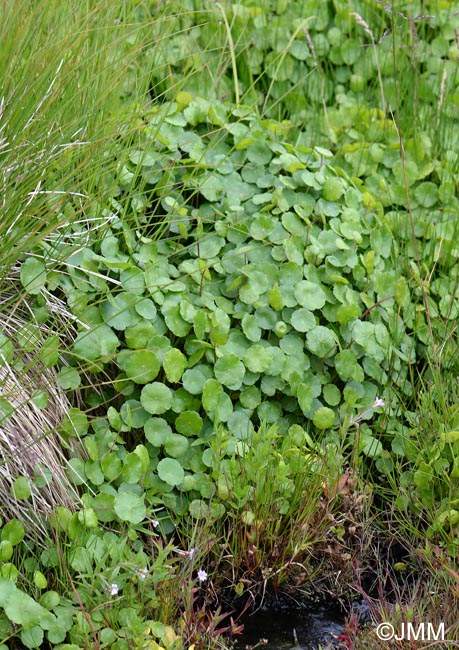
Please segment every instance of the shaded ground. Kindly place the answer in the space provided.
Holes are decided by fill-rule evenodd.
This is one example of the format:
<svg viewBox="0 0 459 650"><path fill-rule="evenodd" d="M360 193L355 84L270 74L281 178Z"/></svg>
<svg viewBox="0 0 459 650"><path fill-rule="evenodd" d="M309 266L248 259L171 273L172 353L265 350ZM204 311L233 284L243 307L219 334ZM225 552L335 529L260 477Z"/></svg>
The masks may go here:
<svg viewBox="0 0 459 650"><path fill-rule="evenodd" d="M269 650L287 650L296 646L294 631L295 630L299 646L305 650L316 650L319 645L332 647L331 643L335 647L339 646L338 636L344 632L343 613L335 608L330 609L323 606L319 606L313 610L297 610L285 612L260 611L244 618L244 634L239 638L236 648L242 650L249 646L254 646L259 643L261 639L266 639L267 643L262 645Z"/></svg>

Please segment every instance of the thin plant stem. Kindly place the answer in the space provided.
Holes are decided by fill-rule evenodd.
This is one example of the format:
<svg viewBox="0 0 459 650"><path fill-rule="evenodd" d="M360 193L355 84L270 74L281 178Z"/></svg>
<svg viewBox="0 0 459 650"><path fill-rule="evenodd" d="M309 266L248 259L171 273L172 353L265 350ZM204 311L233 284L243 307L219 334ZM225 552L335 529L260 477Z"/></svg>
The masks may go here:
<svg viewBox="0 0 459 650"><path fill-rule="evenodd" d="M395 114L391 111L392 120L398 136L401 158L404 188L407 202L407 208L409 216L410 226L417 269L418 269L419 280L429 333L435 367L439 367L437 350L435 342L431 320L427 294L422 276L422 272L418 242L415 230L414 216L412 208L406 168L406 154L403 137L400 126L400 114L398 84L398 78L395 51L395 25L392 23L392 37L393 59L395 102ZM392 22L394 22L393 14L392 16Z"/></svg>
<svg viewBox="0 0 459 650"><path fill-rule="evenodd" d="M221 4L217 2L216 5L220 12L224 23L227 36L230 53L232 69L234 86L235 98L235 102L238 106L240 102L240 93L236 60L235 53L235 49L230 26L227 19L226 14Z"/></svg>

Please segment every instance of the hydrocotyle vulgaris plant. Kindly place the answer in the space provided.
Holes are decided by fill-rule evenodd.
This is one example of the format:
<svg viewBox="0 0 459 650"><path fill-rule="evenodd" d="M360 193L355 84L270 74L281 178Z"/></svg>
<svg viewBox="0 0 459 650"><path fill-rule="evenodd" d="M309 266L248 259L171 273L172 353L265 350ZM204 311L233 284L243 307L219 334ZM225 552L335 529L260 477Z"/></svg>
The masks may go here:
<svg viewBox="0 0 459 650"><path fill-rule="evenodd" d="M293 145L288 141L288 125L258 120L249 109L208 102L182 93L176 101L150 113L149 124L120 177L120 194L134 192L132 182L152 183L143 204L137 203L136 230L113 214L110 228L95 246L75 251L67 260L66 275L60 275L56 284L65 292L75 314L89 329L78 334L69 361L76 377L81 370L111 372L114 380L104 393L107 405L90 395L91 406L106 409L106 415L92 420L79 411L72 414L86 440L91 460L77 462L79 474L95 486L108 482L111 488L96 498L95 505L104 503L104 519L120 519L138 526L152 505L198 516L214 489L212 443L217 425L225 428L235 440L249 443L259 423L276 424L282 437L295 425L325 445L341 445L339 428L382 396L388 404L391 384L408 397L412 393L407 371L416 358L416 341L410 332L411 280L394 264L398 249L381 205L334 164L329 150ZM385 444L362 422L359 453L378 464ZM155 232L155 215L162 215L170 235L157 243L148 234ZM213 499L214 516L223 516L226 505ZM132 507L127 507L126 489L130 494ZM399 316L407 311L408 325Z"/></svg>

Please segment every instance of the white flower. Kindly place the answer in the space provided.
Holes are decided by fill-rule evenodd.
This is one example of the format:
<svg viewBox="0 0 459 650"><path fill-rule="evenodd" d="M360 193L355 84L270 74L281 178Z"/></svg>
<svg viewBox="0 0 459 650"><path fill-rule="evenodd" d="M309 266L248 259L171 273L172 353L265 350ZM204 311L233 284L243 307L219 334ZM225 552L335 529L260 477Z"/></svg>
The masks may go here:
<svg viewBox="0 0 459 650"><path fill-rule="evenodd" d="M153 527L155 528L159 526L159 521L157 520L152 520L152 522L151 522Z"/></svg>
<svg viewBox="0 0 459 650"><path fill-rule="evenodd" d="M113 583L108 585L108 590L110 595L113 596L117 595L119 591L119 588L117 584L115 583Z"/></svg>
<svg viewBox="0 0 459 650"><path fill-rule="evenodd" d="M381 399L382 398L376 397L373 405L372 408L375 409L379 407L383 407L385 406L385 402Z"/></svg>
<svg viewBox="0 0 459 650"><path fill-rule="evenodd" d="M200 583L208 579L206 578L208 577L206 571L202 569L199 569L197 573L197 577Z"/></svg>
<svg viewBox="0 0 459 650"><path fill-rule="evenodd" d="M182 556L187 556L191 558L193 558L195 552L195 548L192 548L188 550L176 549L173 550L178 554Z"/></svg>
<svg viewBox="0 0 459 650"><path fill-rule="evenodd" d="M145 580L148 575L148 569L145 567L143 567L143 568L139 570L139 578L143 580Z"/></svg>

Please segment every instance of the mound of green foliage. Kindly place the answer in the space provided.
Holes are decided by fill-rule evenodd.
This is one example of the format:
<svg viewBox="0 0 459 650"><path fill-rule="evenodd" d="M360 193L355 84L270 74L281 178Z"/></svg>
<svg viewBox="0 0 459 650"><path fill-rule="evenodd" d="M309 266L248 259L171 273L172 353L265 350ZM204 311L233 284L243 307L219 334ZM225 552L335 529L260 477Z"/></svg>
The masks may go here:
<svg viewBox="0 0 459 650"><path fill-rule="evenodd" d="M458 54L455 32L458 26L458 18L451 3L446 0L411 1L386 3L357 0L351 3L346 0L306 0L299 5L285 0L268 0L262 4L247 0L234 3L197 2L188 0L179 3L181 12L177 12L177 3L170 2L170 11L178 14L165 39L159 23L156 28L156 39L162 39L163 46L152 70L151 85L154 96L173 99L179 89L214 99L243 101L259 108L263 115L288 119L319 137L323 134L328 142L334 125L324 108L340 105L344 94L354 103L395 109L398 100L403 108L402 117L405 128L411 130L416 123L421 128L430 128L433 114L438 110L447 119L453 118ZM443 92L445 103L438 108L441 86L446 83L448 93ZM150 5L151 16L157 11L157 2ZM397 54L395 79L393 51ZM446 146L443 128L439 134ZM405 82L415 77L415 83Z"/></svg>
<svg viewBox="0 0 459 650"><path fill-rule="evenodd" d="M393 267L398 251L382 206L335 165L328 150L288 144L285 124L258 120L248 109L234 108L181 94L178 100L150 113L142 142L120 172L120 201L125 194L138 212L132 227L112 212L109 226L97 250L83 247L68 257L66 274L41 274L42 282L65 292L69 306L83 324L59 380L64 388L78 388L83 370L108 383L100 396L92 392L86 397L99 416L89 418L75 408L63 429L83 435L90 460L73 460L74 467L96 496L87 498L101 522L118 518L137 525L153 507L165 505L177 512L203 513L201 499L208 500L224 467L222 454L215 454L215 438L226 432L226 457L242 454L259 423L275 423L282 436L292 435L304 454L325 434L327 442L339 445L340 435L354 437L350 419L373 403L387 385L397 386L401 394L411 394L406 370L415 358L414 341L402 318L411 298L406 279ZM384 447L363 424L359 452L377 459ZM165 220L168 235L158 242L148 238L148 229L160 218ZM223 515L222 503L214 511Z"/></svg>

